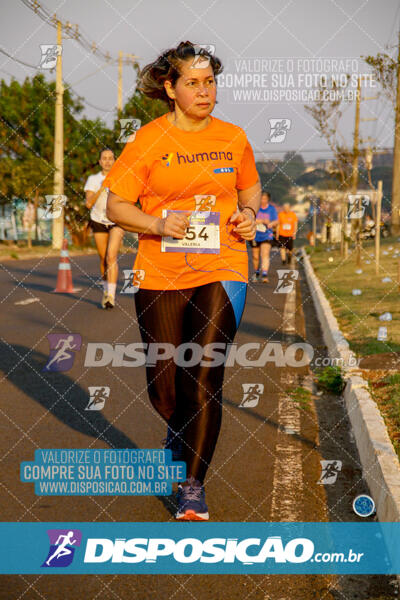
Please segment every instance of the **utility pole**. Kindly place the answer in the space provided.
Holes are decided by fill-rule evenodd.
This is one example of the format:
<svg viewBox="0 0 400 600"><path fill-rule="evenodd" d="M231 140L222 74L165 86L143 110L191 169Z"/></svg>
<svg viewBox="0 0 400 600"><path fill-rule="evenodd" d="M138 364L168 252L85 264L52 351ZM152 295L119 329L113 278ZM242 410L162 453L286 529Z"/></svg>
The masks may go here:
<svg viewBox="0 0 400 600"><path fill-rule="evenodd" d="M396 74L397 78L396 104L395 109L395 127L394 142L393 165L392 196L392 208L391 223L392 235L398 235L400 232L400 33L399 31L398 54Z"/></svg>
<svg viewBox="0 0 400 600"><path fill-rule="evenodd" d="M317 197L313 196L313 212L312 227L314 243L314 244L316 248L317 243L316 243L317 223L317 207L316 198Z"/></svg>
<svg viewBox="0 0 400 600"><path fill-rule="evenodd" d="M357 193L358 179L358 170L359 148L359 135L360 113L361 91L361 77L358 78L357 89L356 103L355 120L354 137L353 148L353 156L352 177L351 181L352 193L355 194Z"/></svg>
<svg viewBox="0 0 400 600"><path fill-rule="evenodd" d="M124 55L129 59L125 64L129 64L129 60L130 60L133 65L134 59L139 57L135 55L122 52L124 51L119 51L118 58L118 99L117 103L118 115L119 117L122 112L123 108L123 59Z"/></svg>
<svg viewBox="0 0 400 600"><path fill-rule="evenodd" d="M375 233L375 270L377 276L379 274L380 258L380 231L381 213L382 191L382 180L379 180L378 183L376 195L376 210Z"/></svg>
<svg viewBox="0 0 400 600"><path fill-rule="evenodd" d="M118 116L119 116L122 111L123 106L122 103L122 68L123 52L119 50L118 61L118 104L117 102Z"/></svg>
<svg viewBox="0 0 400 600"><path fill-rule="evenodd" d="M56 93L55 116L54 158L54 172L53 195L58 196L64 194L64 171L63 164L64 156L63 123L63 93L64 91L62 79L62 52L57 52L56 75ZM64 210L61 206L61 215L52 221L52 247L55 249L61 249L64 235ZM61 47L62 43L62 26L61 21L57 20L57 45Z"/></svg>
<svg viewBox="0 0 400 600"><path fill-rule="evenodd" d="M361 77L358 77L357 88L354 132L353 153L353 161L351 185L353 194L357 193L359 170L358 172L359 148L359 136L360 114L361 92ZM358 218L356 223L353 224L356 226L351 229L355 230L356 258L356 264L359 268L361 264L361 223L363 222ZM358 211L360 208L358 205L357 207Z"/></svg>

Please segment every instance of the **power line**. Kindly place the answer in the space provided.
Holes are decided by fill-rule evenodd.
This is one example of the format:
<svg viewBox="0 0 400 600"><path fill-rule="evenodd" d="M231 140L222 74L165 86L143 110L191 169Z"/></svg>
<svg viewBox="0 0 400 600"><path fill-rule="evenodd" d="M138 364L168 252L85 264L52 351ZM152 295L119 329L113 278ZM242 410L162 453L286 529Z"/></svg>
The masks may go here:
<svg viewBox="0 0 400 600"><path fill-rule="evenodd" d="M103 70L105 67L110 65L110 63L106 63L102 65L101 65L94 71L88 75L85 76L72 84L70 85L76 85L87 79L91 77L101 70Z"/></svg>
<svg viewBox="0 0 400 600"><path fill-rule="evenodd" d="M107 113L112 113L114 109L106 109L95 105L90 102L84 97L82 96L73 89L72 85L64 80L65 87L71 91L78 97L86 104L92 108ZM40 70L38 66L35 66L20 60L12 56L12 55L2 48L0 48L0 52L5 55L12 60L25 66L36 70ZM74 84L78 83L91 76L101 69L108 65L103 65L98 69L87 76L86 76ZM15 77L3 69L2 70L12 77Z"/></svg>
<svg viewBox="0 0 400 600"><path fill-rule="evenodd" d="M107 113L111 113L116 109L106 109L95 105L90 102L85 98L78 94L67 82L63 81L63 83L67 85L65 86L70 90L80 99L82 99L84 103L93 108L100 111Z"/></svg>
<svg viewBox="0 0 400 600"><path fill-rule="evenodd" d="M39 68L37 65L35 66L20 60L11 55L6 51L2 48L0 48L0 52L5 55L12 60L23 65L36 70Z"/></svg>
<svg viewBox="0 0 400 600"><path fill-rule="evenodd" d="M58 17L55 13L53 13L37 0L21 0L24 4L26 6L35 12L35 14L45 22L54 27L57 27L57 22L60 22L64 33L64 37L76 40L87 52L89 52L107 62L115 62L119 59L111 57L110 53L101 49L95 42L90 40L81 32L78 24L73 24L68 21L64 21ZM123 60L125 64L131 64L134 62L131 57L127 57Z"/></svg>

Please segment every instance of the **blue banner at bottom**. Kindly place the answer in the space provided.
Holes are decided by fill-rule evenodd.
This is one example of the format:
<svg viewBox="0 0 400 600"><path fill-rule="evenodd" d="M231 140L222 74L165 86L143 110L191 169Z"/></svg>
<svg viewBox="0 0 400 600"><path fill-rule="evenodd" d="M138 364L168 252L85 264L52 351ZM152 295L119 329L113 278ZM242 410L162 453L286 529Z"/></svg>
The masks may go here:
<svg viewBox="0 0 400 600"><path fill-rule="evenodd" d="M179 574L396 574L400 573L400 523L236 523L109 523L59 523L0 523L0 574Z"/></svg>

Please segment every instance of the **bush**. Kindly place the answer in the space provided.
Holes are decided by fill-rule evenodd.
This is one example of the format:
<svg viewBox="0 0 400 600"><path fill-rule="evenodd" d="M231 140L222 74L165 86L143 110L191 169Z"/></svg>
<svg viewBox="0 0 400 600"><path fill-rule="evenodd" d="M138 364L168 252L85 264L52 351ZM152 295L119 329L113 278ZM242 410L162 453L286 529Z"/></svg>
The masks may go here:
<svg viewBox="0 0 400 600"><path fill-rule="evenodd" d="M340 366L328 366L317 371L317 375L316 382L319 387L325 390L339 395L344 390L345 382L343 378L342 369Z"/></svg>

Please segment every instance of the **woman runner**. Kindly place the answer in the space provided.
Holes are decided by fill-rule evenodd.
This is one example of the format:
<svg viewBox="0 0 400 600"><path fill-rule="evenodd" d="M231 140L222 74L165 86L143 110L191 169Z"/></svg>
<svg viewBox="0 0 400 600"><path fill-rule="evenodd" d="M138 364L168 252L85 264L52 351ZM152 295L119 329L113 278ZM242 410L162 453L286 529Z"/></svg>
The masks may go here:
<svg viewBox="0 0 400 600"><path fill-rule="evenodd" d="M216 76L223 69L220 60L189 42L181 42L178 47L165 52L153 63L146 66L141 73L141 90L150 97L162 99L169 103L170 111L138 130L134 143L128 144L108 175L105 185L109 188L107 216L126 230L139 233L139 247L134 267L136 286L140 286L135 296L136 311L143 343L172 343L176 349L187 342L203 349L208 344L218 343L226 348L233 340L241 319L245 301L248 277L248 260L245 241L255 237L255 215L259 208L261 190L252 150L242 128L211 116L216 100ZM187 479L179 485L177 520L205 520L209 518L203 483L214 452L221 424L224 366L207 366L208 359L191 361L189 366L182 366L182 356L166 359L146 368L149 395L152 405L168 424L166 447L187 464ZM139 198L141 207L134 206Z"/></svg>
<svg viewBox="0 0 400 600"><path fill-rule="evenodd" d="M103 185L103 181L115 162L114 154L112 150L107 148L100 151L99 163L101 167L101 171L88 177L84 189L86 196L86 206L90 211L90 220L89 225L92 229L94 235L96 246L100 259L100 267L103 284L103 295L101 304L104 309L114 308L115 298L118 276L118 254L124 233L123 229L119 227L107 218L106 213L107 193Z"/></svg>
<svg viewBox="0 0 400 600"><path fill-rule="evenodd" d="M269 203L271 197L269 192L263 191L261 197L261 205L256 217L256 234L255 239L251 241L253 265L254 273L251 279L252 282L257 282L259 278L260 272L259 266L261 257L261 281L267 283L268 281L268 273L270 262L270 256L271 248L274 242L274 233L272 228L278 223L278 214L275 207Z"/></svg>

